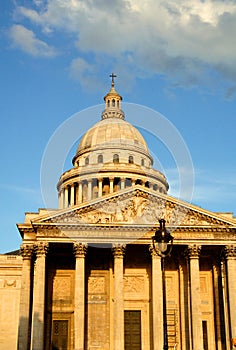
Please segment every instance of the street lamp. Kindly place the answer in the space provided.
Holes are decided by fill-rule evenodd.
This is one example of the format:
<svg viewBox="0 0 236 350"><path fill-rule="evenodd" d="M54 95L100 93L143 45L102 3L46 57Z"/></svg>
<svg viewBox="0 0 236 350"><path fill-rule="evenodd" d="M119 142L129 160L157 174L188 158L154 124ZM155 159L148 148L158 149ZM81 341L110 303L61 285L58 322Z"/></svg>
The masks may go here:
<svg viewBox="0 0 236 350"><path fill-rule="evenodd" d="M170 256L172 250L173 244L173 236L171 236L170 232L166 229L165 225L165 221L164 219L160 219L159 221L160 225L159 229L156 230L155 234L152 238L152 240L153 248L157 255L161 257L162 282L163 294L163 338L164 342L163 346L163 350L168 350L168 344L167 321L166 298L165 270L164 263L164 259L168 256Z"/></svg>

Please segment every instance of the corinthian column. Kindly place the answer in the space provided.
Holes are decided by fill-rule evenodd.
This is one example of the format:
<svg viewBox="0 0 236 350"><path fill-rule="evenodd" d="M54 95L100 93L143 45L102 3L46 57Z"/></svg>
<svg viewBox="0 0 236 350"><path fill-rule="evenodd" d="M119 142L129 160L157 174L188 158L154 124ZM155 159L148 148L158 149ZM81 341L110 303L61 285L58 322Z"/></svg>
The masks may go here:
<svg viewBox="0 0 236 350"><path fill-rule="evenodd" d="M114 350L124 350L124 301L123 278L123 258L125 251L125 245L118 244L114 244L112 248L113 253L114 257Z"/></svg>
<svg viewBox="0 0 236 350"><path fill-rule="evenodd" d="M225 246L224 251L226 260L227 270L227 276L228 296L229 314L230 328L231 338L233 343L236 344L236 284L234 278L235 280L236 262L236 246L234 245L227 245L229 246Z"/></svg>
<svg viewBox="0 0 236 350"><path fill-rule="evenodd" d="M153 345L152 350L159 350L163 348L163 298L162 281L161 258L157 255L152 246L150 246L149 250L152 256L152 317L153 339Z"/></svg>
<svg viewBox="0 0 236 350"><path fill-rule="evenodd" d="M18 342L18 350L29 350L29 340L30 320L29 316L30 308L30 290L31 284L30 286L31 272L31 262L33 249L33 245L22 244L20 250L21 255L23 259L22 269L21 286L20 302L19 319Z"/></svg>
<svg viewBox="0 0 236 350"><path fill-rule="evenodd" d="M87 250L87 245L80 243L74 243L74 252L76 260L75 267L75 282L74 305L74 350L84 350L85 315L85 257Z"/></svg>
<svg viewBox="0 0 236 350"><path fill-rule="evenodd" d="M190 298L191 310L192 342L192 350L202 350L203 348L202 320L201 306L200 285L199 262L199 257L202 246L193 245L189 245L186 251L186 254L189 260L190 284Z"/></svg>
<svg viewBox="0 0 236 350"><path fill-rule="evenodd" d="M32 331L31 350L44 350L44 324L45 302L45 266L46 254L48 251L48 242L39 242L35 247L36 255L36 259L34 273L34 278L33 301L33 308Z"/></svg>

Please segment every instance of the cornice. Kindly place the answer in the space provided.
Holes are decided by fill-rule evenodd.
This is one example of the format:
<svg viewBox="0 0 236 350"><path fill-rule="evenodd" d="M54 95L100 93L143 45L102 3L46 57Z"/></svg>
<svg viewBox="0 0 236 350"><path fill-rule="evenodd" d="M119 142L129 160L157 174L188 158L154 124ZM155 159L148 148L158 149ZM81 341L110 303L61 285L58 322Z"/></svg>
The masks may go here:
<svg viewBox="0 0 236 350"><path fill-rule="evenodd" d="M103 164L99 166L89 165L83 167L73 168L69 170L62 174L57 185L58 190L62 184L68 185L73 182L87 180L88 176L92 176L90 177L93 178L106 177L123 177L121 176L132 178L138 176L144 177L148 182L148 179L154 181L158 181L165 186L167 185L167 181L164 175L160 171L150 168L144 166L140 166L133 164L119 163L119 167L115 164Z"/></svg>

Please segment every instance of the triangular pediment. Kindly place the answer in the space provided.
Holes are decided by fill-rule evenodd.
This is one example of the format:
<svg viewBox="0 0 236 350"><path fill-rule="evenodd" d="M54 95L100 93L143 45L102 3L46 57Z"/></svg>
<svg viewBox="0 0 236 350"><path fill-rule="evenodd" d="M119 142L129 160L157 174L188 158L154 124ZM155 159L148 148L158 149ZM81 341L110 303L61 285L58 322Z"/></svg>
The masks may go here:
<svg viewBox="0 0 236 350"><path fill-rule="evenodd" d="M161 194L151 190L140 186L136 186L125 190L108 195L86 203L62 210L54 211L50 214L45 216L39 217L32 221L32 224L46 224L83 225L120 225L124 224L129 225L149 225L157 226L159 218L165 218L167 225L175 227L210 227L214 226L219 227L236 227L236 220L227 218L222 215L214 213L167 195Z"/></svg>

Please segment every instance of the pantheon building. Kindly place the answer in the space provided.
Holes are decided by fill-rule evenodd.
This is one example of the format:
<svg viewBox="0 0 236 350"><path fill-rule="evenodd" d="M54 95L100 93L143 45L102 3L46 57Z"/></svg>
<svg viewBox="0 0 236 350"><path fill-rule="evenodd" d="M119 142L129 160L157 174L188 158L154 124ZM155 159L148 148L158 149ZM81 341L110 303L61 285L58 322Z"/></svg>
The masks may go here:
<svg viewBox="0 0 236 350"><path fill-rule="evenodd" d="M41 209L36 213L26 213L24 223L17 225L23 241L18 251L0 255L0 350L163 350L164 337L163 326L167 328L168 350L233 350L236 336L236 231L236 220L230 213L214 213L168 195L168 182L164 175L153 167L153 160L145 140L138 130L127 121L121 107L122 98L116 90L113 75L111 89L104 98L105 106L97 123L86 132L79 143L72 161L73 167L62 174L57 184L58 196L58 209ZM165 257L164 292L161 259L151 241L163 218L166 229L174 237L171 255ZM165 295L166 303L162 303Z"/></svg>

